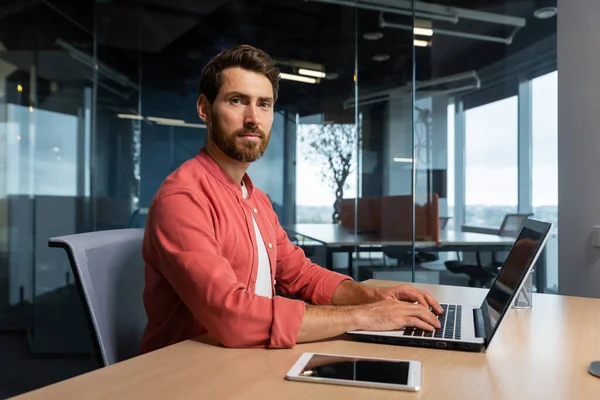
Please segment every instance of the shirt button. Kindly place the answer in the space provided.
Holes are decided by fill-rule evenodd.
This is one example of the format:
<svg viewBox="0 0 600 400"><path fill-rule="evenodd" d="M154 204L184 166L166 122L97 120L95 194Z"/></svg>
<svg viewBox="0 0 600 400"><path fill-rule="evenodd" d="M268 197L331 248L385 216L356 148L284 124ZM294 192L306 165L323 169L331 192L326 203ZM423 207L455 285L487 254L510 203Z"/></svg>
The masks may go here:
<svg viewBox="0 0 600 400"><path fill-rule="evenodd" d="M258 212L259 211L255 208L254 207L253 211L256 215Z"/></svg>
<svg viewBox="0 0 600 400"><path fill-rule="evenodd" d="M275 281L274 279L273 284L276 285L277 283L276 279Z"/></svg>
<svg viewBox="0 0 600 400"><path fill-rule="evenodd" d="M268 243L268 246L271 250L272 246L272 243Z"/></svg>

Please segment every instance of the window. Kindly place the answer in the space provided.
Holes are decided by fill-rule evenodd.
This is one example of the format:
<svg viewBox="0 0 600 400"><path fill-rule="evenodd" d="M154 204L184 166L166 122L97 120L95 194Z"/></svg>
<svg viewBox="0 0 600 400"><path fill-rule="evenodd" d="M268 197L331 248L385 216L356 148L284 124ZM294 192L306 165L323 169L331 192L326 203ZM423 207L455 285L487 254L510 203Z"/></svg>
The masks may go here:
<svg viewBox="0 0 600 400"><path fill-rule="evenodd" d="M532 210L536 218L553 223L553 231L546 244L546 287L556 291L558 287L558 252L557 237L558 207L558 168L557 161L558 157L557 140L557 71L532 79L531 89L532 93Z"/></svg>
<svg viewBox="0 0 600 400"><path fill-rule="evenodd" d="M328 162L328 155L323 152L325 150L315 151L315 145L319 146L320 142L314 139L325 135L338 145L330 147L341 151L353 153L350 168L351 173L347 177L343 194L343 198L355 198L357 185L355 147L353 140L355 128L353 124L297 124L297 132L296 197L296 223L333 223L334 204L336 199L335 190L335 180ZM335 159L339 159L340 154L334 153L330 155Z"/></svg>
<svg viewBox="0 0 600 400"><path fill-rule="evenodd" d="M557 71L532 80L532 205L535 216L540 219L557 224L558 204L557 127Z"/></svg>
<svg viewBox="0 0 600 400"><path fill-rule="evenodd" d="M7 108L8 121L7 128L8 163L7 174L7 194L23 194L57 196L75 196L77 192L77 117L70 115L39 109L31 110L24 106L9 104Z"/></svg>
<svg viewBox="0 0 600 400"><path fill-rule="evenodd" d="M451 217L446 228L448 230L454 230L457 228L455 219L454 218L455 214L454 210L455 204L455 178L456 180L455 171L455 106L453 102L448 105L447 118L447 194L447 216Z"/></svg>
<svg viewBox="0 0 600 400"><path fill-rule="evenodd" d="M517 149L518 127L518 100L516 95L505 99L467 110L465 116L465 221L467 225L499 227L505 214L517 211L518 197L518 168Z"/></svg>

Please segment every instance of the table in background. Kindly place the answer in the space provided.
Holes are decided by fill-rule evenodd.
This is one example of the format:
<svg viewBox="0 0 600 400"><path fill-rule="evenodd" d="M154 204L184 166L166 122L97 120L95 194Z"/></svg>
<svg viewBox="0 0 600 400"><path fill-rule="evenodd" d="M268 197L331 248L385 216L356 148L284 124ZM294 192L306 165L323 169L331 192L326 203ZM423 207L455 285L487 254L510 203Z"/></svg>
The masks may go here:
<svg viewBox="0 0 600 400"><path fill-rule="evenodd" d="M367 233L360 233L355 235L354 231L348 229L338 224L293 224L285 227L286 231L294 235L300 235L310 240L324 245L326 253L326 261L324 267L331 270L333 266L333 253L348 253L348 275L354 276L353 261L353 252L358 251L381 251L381 246L392 246L405 249L406 252L411 252L413 243L409 240L400 240L391 236L383 236L379 234ZM427 252L496 252L509 251L514 244L515 238L488 234L442 230L440 234L440 244L430 241L415 241L415 249ZM541 289L545 288L545 257L540 257L536 274L536 287Z"/></svg>

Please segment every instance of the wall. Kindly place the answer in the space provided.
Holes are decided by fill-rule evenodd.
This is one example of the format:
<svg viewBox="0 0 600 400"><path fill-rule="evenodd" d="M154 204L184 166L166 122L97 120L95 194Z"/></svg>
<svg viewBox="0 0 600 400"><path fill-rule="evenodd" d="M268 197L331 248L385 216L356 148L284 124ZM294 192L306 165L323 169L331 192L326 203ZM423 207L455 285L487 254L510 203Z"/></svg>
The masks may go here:
<svg viewBox="0 0 600 400"><path fill-rule="evenodd" d="M600 117L598 95L600 88L598 73L600 69L600 56L597 51L600 47L600 29L597 18L600 13L600 3L595 0L558 0L558 29L558 174L559 196L558 230L559 256L559 294L600 297L600 249L590 247L590 235L593 225L600 224L600 151Z"/></svg>

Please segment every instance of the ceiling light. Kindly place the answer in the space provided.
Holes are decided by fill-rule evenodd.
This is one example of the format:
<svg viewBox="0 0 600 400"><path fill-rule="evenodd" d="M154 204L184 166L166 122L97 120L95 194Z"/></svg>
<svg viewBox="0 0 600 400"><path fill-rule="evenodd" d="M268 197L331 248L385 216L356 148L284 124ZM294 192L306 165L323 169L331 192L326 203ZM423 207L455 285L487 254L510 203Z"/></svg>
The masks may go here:
<svg viewBox="0 0 600 400"><path fill-rule="evenodd" d="M431 20L419 19L414 19L414 24L412 29L414 34L414 35L429 36L433 36L432 22Z"/></svg>
<svg viewBox="0 0 600 400"><path fill-rule="evenodd" d="M299 74L313 77L318 78L324 78L326 77L326 73L321 71L317 71L308 69L300 68L298 71Z"/></svg>
<svg viewBox="0 0 600 400"><path fill-rule="evenodd" d="M184 122L180 123L181 122L157 122L158 125L165 125L181 127L198 128L206 128L206 124L196 124Z"/></svg>
<svg viewBox="0 0 600 400"><path fill-rule="evenodd" d="M557 8L555 7L544 7L534 11L533 16L539 19L548 19L554 17L557 13Z"/></svg>
<svg viewBox="0 0 600 400"><path fill-rule="evenodd" d="M280 73L280 78L282 79L295 81L314 84L317 83L317 79L309 77L291 74L285 73Z"/></svg>
<svg viewBox="0 0 600 400"><path fill-rule="evenodd" d="M390 55L388 54L377 54L372 57L373 61L382 62L390 59Z"/></svg>
<svg viewBox="0 0 600 400"><path fill-rule="evenodd" d="M383 33L379 32L368 32L363 34L363 38L367 40L374 41L381 39L383 37Z"/></svg>
<svg viewBox="0 0 600 400"><path fill-rule="evenodd" d="M428 36L432 36L433 34L433 29L427 28L414 27L413 29L413 33L416 35Z"/></svg>
<svg viewBox="0 0 600 400"><path fill-rule="evenodd" d="M425 40L417 40L417 39L413 41L414 46L419 47L428 47L430 44L430 42Z"/></svg>
<svg viewBox="0 0 600 400"><path fill-rule="evenodd" d="M147 117L148 120L151 121L161 124L184 124L185 122L184 120L178 119L174 119L155 117Z"/></svg>
<svg viewBox="0 0 600 400"><path fill-rule="evenodd" d="M412 163L413 161L413 159L412 158L394 157L393 160L394 162L401 163Z"/></svg>
<svg viewBox="0 0 600 400"><path fill-rule="evenodd" d="M118 119L119 118L126 119L143 120L143 116L131 114L117 114Z"/></svg>

